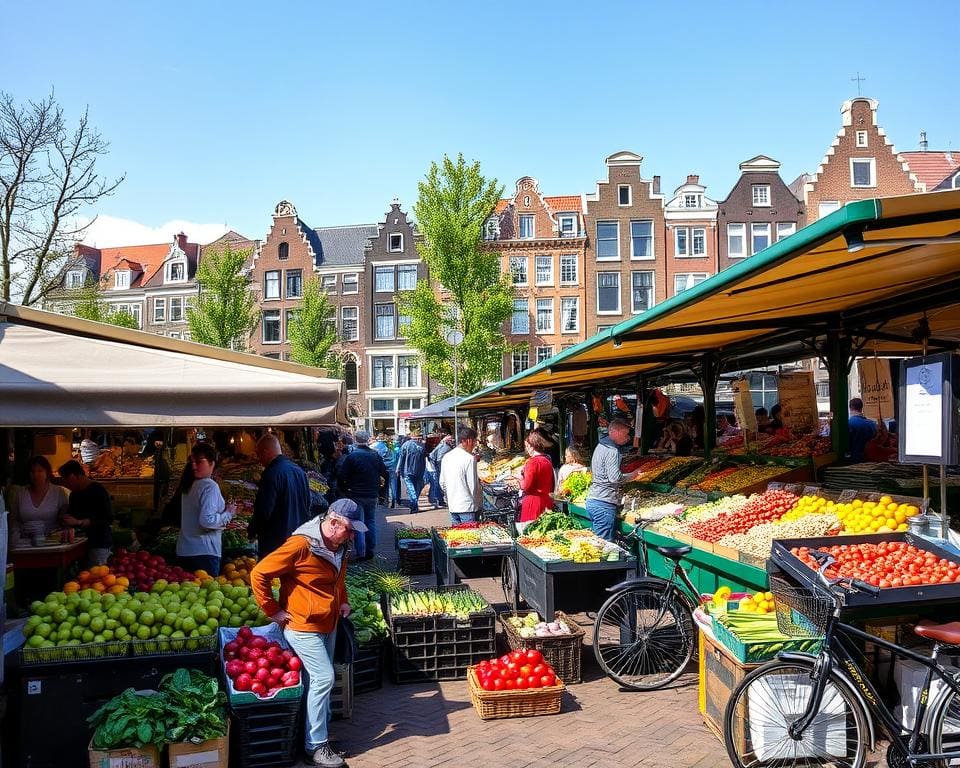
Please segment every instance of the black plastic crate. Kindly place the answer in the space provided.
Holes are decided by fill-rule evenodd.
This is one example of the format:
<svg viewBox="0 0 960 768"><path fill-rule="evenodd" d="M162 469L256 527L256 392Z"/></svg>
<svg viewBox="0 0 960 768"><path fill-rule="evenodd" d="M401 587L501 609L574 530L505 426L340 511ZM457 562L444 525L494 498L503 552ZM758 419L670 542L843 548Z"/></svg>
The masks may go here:
<svg viewBox="0 0 960 768"><path fill-rule="evenodd" d="M385 647L385 642L380 639L369 644L357 647L354 657L353 666L354 694L376 690L382 687L382 678Z"/></svg>
<svg viewBox="0 0 960 768"><path fill-rule="evenodd" d="M398 570L402 573L408 575L428 575L433 573L433 554L432 543L428 540L424 540L425 546L408 545L402 541L398 548Z"/></svg>
<svg viewBox="0 0 960 768"><path fill-rule="evenodd" d="M301 700L290 700L278 702L266 702L243 706L232 705L231 750L231 765L241 768L265 768L290 765L296 761L302 747L299 731Z"/></svg>

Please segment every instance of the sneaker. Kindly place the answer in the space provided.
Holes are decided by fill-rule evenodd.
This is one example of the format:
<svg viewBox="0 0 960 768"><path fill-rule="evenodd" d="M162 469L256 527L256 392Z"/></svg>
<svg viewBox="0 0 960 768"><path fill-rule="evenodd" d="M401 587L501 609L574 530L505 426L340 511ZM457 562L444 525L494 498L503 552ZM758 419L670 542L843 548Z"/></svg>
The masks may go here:
<svg viewBox="0 0 960 768"><path fill-rule="evenodd" d="M313 753L309 761L312 765L321 766L324 768L341 768L346 765L344 759L330 747L329 743L327 742L320 745Z"/></svg>

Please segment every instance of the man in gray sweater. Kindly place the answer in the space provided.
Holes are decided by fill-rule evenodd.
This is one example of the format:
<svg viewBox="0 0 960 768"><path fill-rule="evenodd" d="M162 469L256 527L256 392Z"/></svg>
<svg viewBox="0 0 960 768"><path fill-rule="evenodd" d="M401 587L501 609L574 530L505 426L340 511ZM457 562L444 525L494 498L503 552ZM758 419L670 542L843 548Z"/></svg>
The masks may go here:
<svg viewBox="0 0 960 768"><path fill-rule="evenodd" d="M615 416L609 423L608 436L600 440L593 454L591 463L592 481L585 504L586 510L589 514L593 531L604 540L613 541L617 514L622 504L622 484L633 481L637 476L640 470L624 475L620 470L620 447L628 443L631 426L628 422Z"/></svg>

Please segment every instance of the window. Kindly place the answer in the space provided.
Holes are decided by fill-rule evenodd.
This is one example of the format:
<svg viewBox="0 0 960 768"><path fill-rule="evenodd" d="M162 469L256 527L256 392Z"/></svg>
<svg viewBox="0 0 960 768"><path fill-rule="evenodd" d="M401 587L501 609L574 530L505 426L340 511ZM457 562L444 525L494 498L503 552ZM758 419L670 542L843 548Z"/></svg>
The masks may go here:
<svg viewBox="0 0 960 768"><path fill-rule="evenodd" d="M778 241L793 235L796 231L796 224L792 222L784 223L777 223L777 239Z"/></svg>
<svg viewBox="0 0 960 768"><path fill-rule="evenodd" d="M408 291L416 289L417 279L417 265L414 264L410 265L397 265L397 291Z"/></svg>
<svg viewBox="0 0 960 768"><path fill-rule="evenodd" d="M420 386L419 375L419 358L414 355L398 356L398 387L403 388L415 388Z"/></svg>
<svg viewBox="0 0 960 768"><path fill-rule="evenodd" d="M690 273L686 274L675 274L675 294L678 294L706 280L708 276L706 273Z"/></svg>
<svg viewBox="0 0 960 768"><path fill-rule="evenodd" d="M499 236L499 222L496 217L492 217L486 221L484 229L484 239L489 241L496 240Z"/></svg>
<svg viewBox="0 0 960 768"><path fill-rule="evenodd" d="M375 292L394 292L394 268L391 266L386 267L378 266L375 269Z"/></svg>
<svg viewBox="0 0 960 768"><path fill-rule="evenodd" d="M286 310L285 315L285 326L284 324L285 335L288 341L290 338L291 330L294 326L299 313L299 309L295 309L291 310ZM328 325L332 322L335 331L335 318L331 321L325 321L323 325Z"/></svg>
<svg viewBox="0 0 960 768"><path fill-rule="evenodd" d="M397 398L397 407L398 411L402 411L419 410L421 407L421 398Z"/></svg>
<svg viewBox="0 0 960 768"><path fill-rule="evenodd" d="M731 258L737 258L745 256L745 223L727 223L727 255Z"/></svg>
<svg viewBox="0 0 960 768"><path fill-rule="evenodd" d="M864 148L868 147L868 132L864 130L858 130L856 133L856 147L860 148Z"/></svg>
<svg viewBox="0 0 960 768"><path fill-rule="evenodd" d="M341 279L342 283L342 294L354 294L358 293L358 273L349 273L343 275Z"/></svg>
<svg viewBox="0 0 960 768"><path fill-rule="evenodd" d="M752 200L755 207L770 207L770 186L763 184L752 185Z"/></svg>
<svg viewBox="0 0 960 768"><path fill-rule="evenodd" d="M522 239L531 239L535 237L535 217L532 215L519 215L519 237Z"/></svg>
<svg viewBox="0 0 960 768"><path fill-rule="evenodd" d="M572 215L559 215L559 231L561 237L569 237L577 235L576 217Z"/></svg>
<svg viewBox="0 0 960 768"><path fill-rule="evenodd" d="M395 338L395 316L393 303L375 304L375 339L391 339Z"/></svg>
<svg viewBox="0 0 960 768"><path fill-rule="evenodd" d="M166 298L154 298L154 312L153 323L161 323L166 321Z"/></svg>
<svg viewBox="0 0 960 768"><path fill-rule="evenodd" d="M262 313L262 331L264 343L281 343L281 319L279 310L269 310Z"/></svg>
<svg viewBox="0 0 960 768"><path fill-rule="evenodd" d="M535 257L535 275L536 285L541 286L549 286L553 285L553 260L552 256L546 255L539 255Z"/></svg>
<svg viewBox="0 0 960 768"><path fill-rule="evenodd" d="M552 334L554 331L554 307L552 298L538 298L536 301L536 329L537 333L547 333Z"/></svg>
<svg viewBox="0 0 960 768"><path fill-rule="evenodd" d="M675 230L676 252L676 256L685 256L689 255L688 246L688 242L689 230L686 228L678 228Z"/></svg>
<svg viewBox="0 0 960 768"><path fill-rule="evenodd" d="M618 185L618 206L631 206L631 185Z"/></svg>
<svg viewBox="0 0 960 768"><path fill-rule="evenodd" d="M327 274L325 275L321 275L321 289L329 293L336 293L337 287L337 274Z"/></svg>
<svg viewBox="0 0 960 768"><path fill-rule="evenodd" d="M336 337L337 325L337 315L335 307L330 307L328 315L321 321L322 330L324 334L330 334ZM298 310L288 311L288 323L291 318Z"/></svg>
<svg viewBox="0 0 960 768"><path fill-rule="evenodd" d="M184 320L183 297L170 297L170 322L180 322Z"/></svg>
<svg viewBox="0 0 960 768"><path fill-rule="evenodd" d="M538 364L552 357L554 353L554 346L538 346L536 349L536 363Z"/></svg>
<svg viewBox="0 0 960 768"><path fill-rule="evenodd" d="M67 272L66 281L66 289L77 289L83 287L85 280L85 270L81 269L76 270L71 270Z"/></svg>
<svg viewBox="0 0 960 768"><path fill-rule="evenodd" d="M683 201L683 208L700 208L700 195L696 194L685 194Z"/></svg>
<svg viewBox="0 0 960 768"><path fill-rule="evenodd" d="M393 356L376 356L372 358L372 388L385 388L394 386L394 360ZM390 407L392 409L392 401Z"/></svg>
<svg viewBox="0 0 960 768"><path fill-rule="evenodd" d="M167 282L181 282L186 280L186 263L180 260L168 263L168 267Z"/></svg>
<svg viewBox="0 0 960 768"><path fill-rule="evenodd" d="M264 277L264 299L280 299L280 270L276 271L266 271Z"/></svg>
<svg viewBox="0 0 960 768"><path fill-rule="evenodd" d="M349 307L346 306L341 308L341 341L357 341L359 338L358 323L359 311L358 307L353 306Z"/></svg>
<svg viewBox="0 0 960 768"><path fill-rule="evenodd" d="M124 312L131 315L135 321L137 328L142 328L141 317L141 311L142 305L138 303L136 304L120 304L112 305L111 308L116 312Z"/></svg>
<svg viewBox="0 0 960 768"><path fill-rule="evenodd" d="M653 224L652 220L640 220L631 222L631 259L651 259L654 257L653 248Z"/></svg>
<svg viewBox="0 0 960 768"><path fill-rule="evenodd" d="M181 339L181 333L179 332L171 332L168 336L172 339Z"/></svg>
<svg viewBox="0 0 960 768"><path fill-rule="evenodd" d="M513 283L516 285L527 285L528 281L527 262L527 257L510 257L510 267Z"/></svg>
<svg viewBox="0 0 960 768"><path fill-rule="evenodd" d="M286 270L286 298L300 298L303 294L302 270Z"/></svg>
<svg viewBox="0 0 960 768"><path fill-rule="evenodd" d="M601 325L597 327L597 333L602 333L609 330L615 326L613 325Z"/></svg>
<svg viewBox="0 0 960 768"><path fill-rule="evenodd" d="M631 308L633 313L640 313L649 310L654 304L654 271L635 271L631 273Z"/></svg>
<svg viewBox="0 0 960 768"><path fill-rule="evenodd" d="M390 399L371 399L371 411L376 412L393 412L395 400Z"/></svg>
<svg viewBox="0 0 960 768"><path fill-rule="evenodd" d="M596 252L598 260L619 260L619 223L615 221L598 221L596 225Z"/></svg>
<svg viewBox="0 0 960 768"><path fill-rule="evenodd" d="M851 187L875 187L875 158L850 158Z"/></svg>
<svg viewBox="0 0 960 768"><path fill-rule="evenodd" d="M561 311L562 333L575 333L579 332L579 297L565 297L561 299Z"/></svg>
<svg viewBox="0 0 960 768"><path fill-rule="evenodd" d="M692 255L697 256L701 256L706 255L706 242L705 229L701 228L694 228L692 231Z"/></svg>
<svg viewBox="0 0 960 768"><path fill-rule="evenodd" d="M770 245L771 228L769 223L752 223L751 227L752 249L751 253L754 254L758 253L766 248Z"/></svg>
<svg viewBox="0 0 960 768"><path fill-rule="evenodd" d="M841 207L839 201L821 201L818 205L818 218L822 218L837 210Z"/></svg>
<svg viewBox="0 0 960 768"><path fill-rule="evenodd" d="M513 299L513 311L511 321L511 334L528 334L530 331L528 304L528 299Z"/></svg>
<svg viewBox="0 0 960 768"><path fill-rule="evenodd" d="M598 272L597 277L597 314L621 314L620 291L620 272Z"/></svg>
<svg viewBox="0 0 960 768"><path fill-rule="evenodd" d="M512 352L512 372L514 375L526 370L529 368L529 359L528 352L524 350Z"/></svg>
<svg viewBox="0 0 960 768"><path fill-rule="evenodd" d="M578 263L576 255L560 255L560 281L561 285L576 285L578 282Z"/></svg>
<svg viewBox="0 0 960 768"><path fill-rule="evenodd" d="M393 233L389 235L389 252L403 252L403 233Z"/></svg>
<svg viewBox="0 0 960 768"><path fill-rule="evenodd" d="M115 273L114 286L115 289L126 289L130 287L130 272L125 270L123 271L118 271Z"/></svg>
<svg viewBox="0 0 960 768"><path fill-rule="evenodd" d="M289 257L289 244L286 242L281 242L278 246L278 252L277 250L279 260L287 260Z"/></svg>
<svg viewBox="0 0 960 768"><path fill-rule="evenodd" d="M412 320L410 315L399 314L399 310L398 309L397 322L397 338L407 338L408 334L408 330Z"/></svg>
<svg viewBox="0 0 960 768"><path fill-rule="evenodd" d="M356 360L349 358L344 365L344 376L347 392L356 392L358 389L358 366Z"/></svg>

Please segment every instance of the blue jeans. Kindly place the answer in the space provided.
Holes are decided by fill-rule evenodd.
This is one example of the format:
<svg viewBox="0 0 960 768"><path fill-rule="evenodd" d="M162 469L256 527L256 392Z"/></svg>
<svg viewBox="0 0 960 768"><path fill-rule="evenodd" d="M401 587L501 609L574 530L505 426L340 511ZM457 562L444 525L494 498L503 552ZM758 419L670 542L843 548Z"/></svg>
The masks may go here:
<svg viewBox="0 0 960 768"><path fill-rule="evenodd" d="M326 634L303 632L285 629L283 634L302 662L301 679L306 692L305 741L305 749L308 755L329 739L328 724L330 717L330 699L335 677L333 660L336 637L336 630Z"/></svg>
<svg viewBox="0 0 960 768"><path fill-rule="evenodd" d="M368 532L364 534L356 534L354 542L356 556L360 558L375 554L377 540L376 513L378 502L378 498L353 498L354 502L360 507L363 521L368 528Z"/></svg>
<svg viewBox="0 0 960 768"><path fill-rule="evenodd" d="M423 476L408 475L404 475L403 478L409 499L409 504L411 513L417 513L419 510L418 501L424 486L424 480Z"/></svg>
<svg viewBox="0 0 960 768"><path fill-rule="evenodd" d="M428 497L431 503L438 507L445 506L445 502L442 489L439 483L439 471L426 471L426 481L429 485Z"/></svg>
<svg viewBox="0 0 960 768"><path fill-rule="evenodd" d="M391 471L388 486L389 497L387 502L391 505L400 504L402 499L402 495L400 482L400 478L396 473Z"/></svg>
<svg viewBox="0 0 960 768"><path fill-rule="evenodd" d="M585 508L591 520L591 528L597 536L608 541L614 541L614 533L618 506L608 502L588 498L585 503Z"/></svg>
<svg viewBox="0 0 960 768"><path fill-rule="evenodd" d="M450 514L452 522L455 525L467 522L474 522L476 519L476 513L457 513L451 512Z"/></svg>
<svg viewBox="0 0 960 768"><path fill-rule="evenodd" d="M221 558L217 556L207 555L196 555L194 556L178 556L177 560L180 567L191 572L202 569L209 575L215 578L220 575L220 566Z"/></svg>

